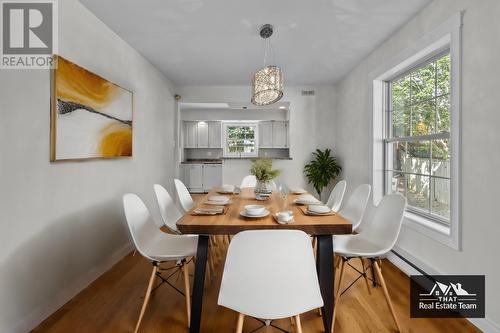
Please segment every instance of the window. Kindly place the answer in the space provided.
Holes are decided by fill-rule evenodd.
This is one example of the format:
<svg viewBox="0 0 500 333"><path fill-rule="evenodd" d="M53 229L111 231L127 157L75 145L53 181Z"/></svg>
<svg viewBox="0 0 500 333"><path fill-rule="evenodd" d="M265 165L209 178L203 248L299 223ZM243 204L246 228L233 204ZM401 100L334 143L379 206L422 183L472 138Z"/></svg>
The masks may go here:
<svg viewBox="0 0 500 333"><path fill-rule="evenodd" d="M460 165L461 59L461 43L462 13L456 13L447 20L426 33L399 53L380 62L380 67L369 74L373 85L370 95L372 110L372 138L370 167L373 198L373 204L377 204L385 194L399 192L407 197L408 205L403 222L404 227L420 233L454 249L460 249L461 226L460 211Z"/></svg>
<svg viewBox="0 0 500 333"><path fill-rule="evenodd" d="M257 140L258 136L258 123L224 123L224 156L231 157L253 157L258 156L258 144Z"/></svg>
<svg viewBox="0 0 500 333"><path fill-rule="evenodd" d="M451 158L451 113L450 100L451 82L450 71L451 67L450 52L446 50L387 82L387 120L386 133L384 141L385 161L384 167L385 181L385 193L393 193L398 192L406 196L408 203L408 210L431 220L449 226L450 222Z"/></svg>

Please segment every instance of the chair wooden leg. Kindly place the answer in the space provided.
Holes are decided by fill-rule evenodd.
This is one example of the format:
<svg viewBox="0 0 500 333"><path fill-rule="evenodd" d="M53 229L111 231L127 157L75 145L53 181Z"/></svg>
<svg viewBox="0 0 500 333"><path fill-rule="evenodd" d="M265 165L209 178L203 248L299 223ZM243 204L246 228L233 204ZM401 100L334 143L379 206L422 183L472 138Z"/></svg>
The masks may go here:
<svg viewBox="0 0 500 333"><path fill-rule="evenodd" d="M334 305L334 309L332 321L332 332L334 331L334 327L336 314L338 306L338 302L340 298L341 294L341 283L343 278L345 263L346 259L342 257L340 258L341 262L340 271L339 281L336 294L335 295Z"/></svg>
<svg viewBox="0 0 500 333"><path fill-rule="evenodd" d="M240 312L238 319L236 329L236 333L242 333L243 328L243 324L245 315L241 313Z"/></svg>
<svg viewBox="0 0 500 333"><path fill-rule="evenodd" d="M154 263L152 273L149 281L144 300L136 326L134 332L135 333L137 333L142 320L148 303L149 301L152 289L156 276L157 270L158 272L158 267L156 263Z"/></svg>
<svg viewBox="0 0 500 333"><path fill-rule="evenodd" d="M297 333L302 333L301 321L300 320L300 315L297 315L293 318L295 318L296 330Z"/></svg>
<svg viewBox="0 0 500 333"><path fill-rule="evenodd" d="M374 261L374 266L381 284L387 304L389 308L398 330L398 332L402 332L401 328L397 319L388 291L384 278L383 278L381 270L377 261Z"/></svg>
<svg viewBox="0 0 500 333"><path fill-rule="evenodd" d="M312 244L314 257L316 258L317 250L317 238L313 236Z"/></svg>
<svg viewBox="0 0 500 333"><path fill-rule="evenodd" d="M188 326L188 328L190 323L191 317L191 305L190 288L189 273L189 269L186 263L184 263L182 267L184 278L185 297L186 299L186 309Z"/></svg>
<svg viewBox="0 0 500 333"><path fill-rule="evenodd" d="M371 296L371 290L370 288L368 279L365 267L363 258L359 257L362 266L363 276L368 292Z"/></svg>

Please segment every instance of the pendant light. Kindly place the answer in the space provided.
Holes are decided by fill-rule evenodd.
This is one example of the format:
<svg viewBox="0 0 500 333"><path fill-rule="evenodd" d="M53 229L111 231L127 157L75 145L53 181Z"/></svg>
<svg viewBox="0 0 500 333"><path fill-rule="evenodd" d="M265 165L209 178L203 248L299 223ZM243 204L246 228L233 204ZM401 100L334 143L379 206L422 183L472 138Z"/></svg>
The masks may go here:
<svg viewBox="0 0 500 333"><path fill-rule="evenodd" d="M273 33L273 27L269 24L264 24L260 30L260 35L266 43L265 47L264 62L264 68L255 73L252 86L252 96L251 101L253 104L261 106L274 104L282 98L283 94L283 74L281 69L274 65L267 65L267 58L270 48L271 50L270 38Z"/></svg>

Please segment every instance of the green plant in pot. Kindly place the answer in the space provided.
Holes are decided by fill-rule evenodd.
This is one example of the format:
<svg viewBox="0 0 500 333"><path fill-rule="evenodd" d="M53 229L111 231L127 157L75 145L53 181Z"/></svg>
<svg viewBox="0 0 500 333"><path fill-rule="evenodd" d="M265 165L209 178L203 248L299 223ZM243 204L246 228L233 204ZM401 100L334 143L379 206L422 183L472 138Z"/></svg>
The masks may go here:
<svg viewBox="0 0 500 333"><path fill-rule="evenodd" d="M314 159L309 163L305 165L304 172L308 181L315 189L321 200L321 195L324 188L328 186L330 182L336 178L341 172L341 167L335 157L331 155L331 149L326 149L323 151L318 149L313 153Z"/></svg>
<svg viewBox="0 0 500 333"><path fill-rule="evenodd" d="M272 188L271 181L280 175L281 171L276 169L273 169L272 164L272 160L269 158L258 158L254 160L253 159L251 168L250 173L256 177L257 183L255 188L255 192L258 196L261 194L268 194L272 192Z"/></svg>

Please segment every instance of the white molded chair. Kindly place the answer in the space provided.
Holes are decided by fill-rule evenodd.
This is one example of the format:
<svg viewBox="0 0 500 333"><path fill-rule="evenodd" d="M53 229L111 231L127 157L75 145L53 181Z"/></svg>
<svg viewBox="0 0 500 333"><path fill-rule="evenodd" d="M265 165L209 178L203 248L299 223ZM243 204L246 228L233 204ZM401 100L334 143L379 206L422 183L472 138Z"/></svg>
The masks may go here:
<svg viewBox="0 0 500 333"><path fill-rule="evenodd" d="M164 223L173 233L181 234L177 227L176 223L182 216L182 215L167 190L162 186L158 184L154 184L153 188L155 192L157 201L162 219Z"/></svg>
<svg viewBox="0 0 500 333"><path fill-rule="evenodd" d="M127 222L133 241L138 252L147 259L152 262L153 268L150 278L141 310L134 332L138 331L141 322L150 297L154 282L156 277L160 278L162 282L166 282L159 272L159 264L163 262L172 261L177 261L184 275L187 321L189 326L190 318L190 294L189 277L186 258L195 256L197 249L198 236L192 236L173 235L163 232L157 228L147 208L141 199L136 194L128 193L123 196L123 202L124 210Z"/></svg>
<svg viewBox="0 0 500 333"><path fill-rule="evenodd" d="M356 188L340 211L338 213L352 223L352 227L353 231L357 231L361 224L365 212L369 197L370 197L371 187L369 184L362 184Z"/></svg>
<svg viewBox="0 0 500 333"><path fill-rule="evenodd" d="M340 180L335 186L331 192L326 205L332 209L333 211L337 212L340 210L345 192L347 184L346 180Z"/></svg>
<svg viewBox="0 0 500 333"><path fill-rule="evenodd" d="M399 194L385 195L376 208L373 216L367 224L365 228L355 235L342 235L334 236L334 251L336 255L341 256L340 276L335 301L336 304L342 294L341 287L345 263L354 258L359 258L363 266L363 274L368 289L370 291L363 259L369 259L380 281L386 300L388 306L399 332L401 331L393 306L388 293L387 287L380 268L378 260L392 249L396 242L399 235L406 206L406 198ZM335 305L334 315L333 320L335 320L335 313L338 305Z"/></svg>
<svg viewBox="0 0 500 333"><path fill-rule="evenodd" d="M239 312L236 332L242 332L244 315L260 319L269 320L294 317L298 332L302 332L300 322L300 314L323 306L313 253L309 236L304 232L296 230L257 230L240 232L232 239L227 254L218 300L218 304Z"/></svg>
<svg viewBox="0 0 500 333"><path fill-rule="evenodd" d="M256 177L253 175L248 175L244 177L241 183L240 188L255 187L257 183Z"/></svg>
<svg viewBox="0 0 500 333"><path fill-rule="evenodd" d="M178 198L181 205L184 211L187 212L193 208L194 206L194 202L188 190L184 184L183 182L178 179L174 179L174 182Z"/></svg>

